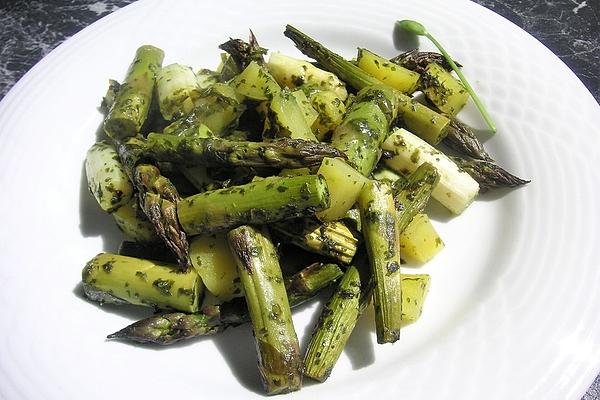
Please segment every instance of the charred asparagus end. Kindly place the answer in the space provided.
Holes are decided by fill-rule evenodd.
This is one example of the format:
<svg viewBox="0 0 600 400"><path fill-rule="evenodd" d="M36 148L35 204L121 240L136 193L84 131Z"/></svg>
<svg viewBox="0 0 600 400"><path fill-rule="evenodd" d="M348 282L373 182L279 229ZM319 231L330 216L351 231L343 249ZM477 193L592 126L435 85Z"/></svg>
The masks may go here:
<svg viewBox="0 0 600 400"><path fill-rule="evenodd" d="M490 190L505 187L512 188L527 184L532 181L523 179L522 179L510 173L493 162L484 160L468 160L457 157L452 159L479 184L481 193L486 192Z"/></svg>
<svg viewBox="0 0 600 400"><path fill-rule="evenodd" d="M141 343L153 343L163 345L168 345L187 338L215 334L219 332L223 329L219 322L218 317L213 315L201 314L171 313L167 314L155 316L138 321L114 333L107 336L108 339L123 339L135 341Z"/></svg>
<svg viewBox="0 0 600 400"><path fill-rule="evenodd" d="M161 175L157 167L146 164L136 166L135 175L136 187L146 189L140 193L140 203L144 211L148 218L153 224L159 236L175 254L181 267L186 271L191 265L189 258L189 246L186 235L179 223L177 213L177 204L180 199L179 195L176 189L168 179Z"/></svg>

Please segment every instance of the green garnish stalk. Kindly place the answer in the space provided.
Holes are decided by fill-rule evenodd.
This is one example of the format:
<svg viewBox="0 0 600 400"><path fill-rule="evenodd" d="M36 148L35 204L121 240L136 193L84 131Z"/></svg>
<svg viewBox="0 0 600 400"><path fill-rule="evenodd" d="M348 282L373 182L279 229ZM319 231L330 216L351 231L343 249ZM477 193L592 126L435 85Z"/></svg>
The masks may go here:
<svg viewBox="0 0 600 400"><path fill-rule="evenodd" d="M203 307L200 312L195 314L169 313L150 317L136 322L107 337L111 339L124 339L144 343L152 343L162 345L168 345L181 340L218 333L228 328L249 322L248 308L243 298L236 298L232 300L216 306ZM290 277L283 279L291 308L299 305L313 297L323 289L339 279L343 274L342 270L334 264L314 263L296 273Z"/></svg>
<svg viewBox="0 0 600 400"><path fill-rule="evenodd" d="M321 222L314 218L306 218L297 220L277 222L271 225L277 235L285 241L293 244L311 252L334 258L345 264L350 263L357 250L358 240L352 233L344 223L337 221L325 222Z"/></svg>
<svg viewBox="0 0 600 400"><path fill-rule="evenodd" d="M496 127L485 107L473 89L460 69L441 44L421 23L411 20L398 21L398 25L403 29L413 34L426 37L437 47L453 70L458 76L473 99L473 100L492 132L496 132Z"/></svg>
<svg viewBox="0 0 600 400"><path fill-rule="evenodd" d="M362 190L358 199L358 203L361 215L362 231L370 263L371 271L374 281L374 302L377 339L378 343L392 343L398 340L400 335L402 308L400 264L399 222L391 186L385 182L375 181L369 181Z"/></svg>
<svg viewBox="0 0 600 400"><path fill-rule="evenodd" d="M325 181L321 176L313 175L290 177L270 177L243 185L209 191L185 198L178 203L177 214L184 231L190 235L210 233L231 228L248 223L257 224L271 223L281 220L313 215L317 211L327 208L329 204L329 192Z"/></svg>
<svg viewBox="0 0 600 400"><path fill-rule="evenodd" d="M192 268L184 273L179 270L176 265L106 253L101 253L88 262L82 272L82 279L85 293L92 300L107 302L125 303L190 312L197 312L204 287L198 274Z"/></svg>
<svg viewBox="0 0 600 400"><path fill-rule="evenodd" d="M360 315L370 299L371 291L362 280L358 268L352 265L346 271L337 288L325 306L324 306L312 336L304 361L304 375L321 382L325 381L329 376L356 324Z"/></svg>
<svg viewBox="0 0 600 400"><path fill-rule="evenodd" d="M135 57L130 67L124 82L120 87L115 99L104 121L104 129L107 135L116 140L120 140L137 135L146 121L151 105L155 86L156 74L161 67L164 56L164 52L160 49L146 44L137 49Z"/></svg>
<svg viewBox="0 0 600 400"><path fill-rule="evenodd" d="M253 328L258 356L258 365L264 388L268 394L279 394L299 390L302 382L302 363L298 340L294 328L289 304L276 251L265 228L256 228L249 226L241 226L229 232L228 241L236 262L244 291Z"/></svg>
<svg viewBox="0 0 600 400"><path fill-rule="evenodd" d="M158 161L166 161L188 166L234 166L288 168L299 168L319 165L324 157L335 157L344 156L341 152L328 144L298 139L281 139L268 142L260 142L238 141L216 138L204 138L151 133L148 137L144 147L144 153Z"/></svg>

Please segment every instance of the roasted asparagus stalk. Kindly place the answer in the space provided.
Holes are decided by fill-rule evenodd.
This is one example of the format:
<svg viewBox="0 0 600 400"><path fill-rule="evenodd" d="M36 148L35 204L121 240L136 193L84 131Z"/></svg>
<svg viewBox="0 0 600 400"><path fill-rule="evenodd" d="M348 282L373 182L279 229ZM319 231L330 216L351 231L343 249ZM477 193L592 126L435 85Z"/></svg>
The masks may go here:
<svg viewBox="0 0 600 400"><path fill-rule="evenodd" d="M323 308L307 350L304 361L304 375L321 382L325 381L329 376L354 328L356 323L364 308L370 301L372 290L361 275L358 268L352 264L346 271L336 290Z"/></svg>
<svg viewBox="0 0 600 400"><path fill-rule="evenodd" d="M177 209L177 215L184 230L189 235L210 233L235 227L246 223L261 224L310 215L329 206L329 193L325 181L321 176L313 175L291 177L270 177L243 185L201 193L184 199L179 202Z"/></svg>
<svg viewBox="0 0 600 400"><path fill-rule="evenodd" d="M401 233L409 224L412 220L414 216L423 211L428 202L435 187L439 181L439 174L435 167L428 163L423 163L410 175L402 185L398 184L398 190L394 194L394 198L398 211L398 232Z"/></svg>
<svg viewBox="0 0 600 400"><path fill-rule="evenodd" d="M276 251L265 228L259 229L249 226L241 226L229 232L228 237L229 243L236 262L244 290L256 342L259 369L264 388L268 394L276 394L299 390L302 383L302 365L298 340L294 329L289 302L285 289Z"/></svg>
<svg viewBox="0 0 600 400"><path fill-rule="evenodd" d="M117 152L113 146L107 141L100 141L91 146L87 153L85 161L85 167L88 187L98 203L103 210L110 213L129 202L133 195L133 186L127 175L123 166L119 161Z"/></svg>
<svg viewBox="0 0 600 400"><path fill-rule="evenodd" d="M377 339L378 343L393 343L399 339L400 333L402 309L399 234L399 222L391 186L385 182L375 181L370 181L362 190L358 200L361 216L362 232L364 237L374 283L374 301Z"/></svg>
<svg viewBox="0 0 600 400"><path fill-rule="evenodd" d="M189 166L201 165L206 166L235 166L258 167L293 168L311 167L319 164L326 157L343 157L342 153L328 144L298 139L283 139L266 142L235 141L217 138L203 138L153 133L148 136L144 146L144 153L158 161L167 161Z"/></svg>
<svg viewBox="0 0 600 400"><path fill-rule="evenodd" d="M147 260L107 253L101 253L88 262L82 272L82 278L85 294L92 300L106 302L125 303L190 312L198 311L199 303L201 299L204 287L198 274L192 269L184 273L178 270L177 266L156 261Z"/></svg>
<svg viewBox="0 0 600 400"><path fill-rule="evenodd" d="M305 250L336 259L345 264L350 263L356 252L357 248L358 240L343 222L336 221L326 222L321 222L313 218L306 218L294 220L277 222L271 225L274 231L285 241L301 247Z"/></svg>
<svg viewBox="0 0 600 400"><path fill-rule="evenodd" d="M140 206L154 227L157 234L174 253L178 258L180 266L186 271L190 266L189 253L189 246L186 235L178 221L176 208L180 198L178 191L168 178L164 177L156 166L145 162L144 147L144 141L137 137L133 137L119 143L117 147L118 154L124 168L137 190Z"/></svg>
<svg viewBox="0 0 600 400"><path fill-rule="evenodd" d="M333 133L331 142L333 146L342 151L347 157L350 164L355 167L357 171L367 176L371 173L378 161L381 154L380 146L387 136L390 124L397 114L397 97L394 90L390 87L381 84L367 87L359 92L344 118L342 123L337 127Z"/></svg>
<svg viewBox="0 0 600 400"><path fill-rule="evenodd" d="M104 121L104 129L108 136L114 139L119 140L137 135L146 121L151 105L155 88L156 74L161 67L164 55L162 50L152 46L144 45L137 49L135 57L130 67L124 82L120 87L115 99Z"/></svg>

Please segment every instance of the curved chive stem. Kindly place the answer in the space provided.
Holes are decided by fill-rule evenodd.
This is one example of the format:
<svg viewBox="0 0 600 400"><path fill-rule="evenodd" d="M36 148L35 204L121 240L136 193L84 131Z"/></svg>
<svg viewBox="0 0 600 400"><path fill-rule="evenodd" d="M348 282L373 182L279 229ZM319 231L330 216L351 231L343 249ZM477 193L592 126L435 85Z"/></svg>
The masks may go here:
<svg viewBox="0 0 600 400"><path fill-rule="evenodd" d="M449 64L456 73L471 96L474 102L491 131L495 133L497 129L487 110L462 72L441 44L427 30L421 23L413 20L403 20L398 22L399 26L406 31L417 35L426 37L435 45L445 58Z"/></svg>

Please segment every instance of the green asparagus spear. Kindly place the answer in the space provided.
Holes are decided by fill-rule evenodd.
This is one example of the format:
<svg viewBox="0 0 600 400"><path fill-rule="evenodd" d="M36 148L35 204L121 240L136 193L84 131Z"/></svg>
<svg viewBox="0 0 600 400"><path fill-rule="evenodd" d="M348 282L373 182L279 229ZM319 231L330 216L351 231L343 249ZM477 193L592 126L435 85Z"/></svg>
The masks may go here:
<svg viewBox="0 0 600 400"><path fill-rule="evenodd" d="M342 156L341 152L324 143L308 141L297 139L283 139L265 142L232 141L227 139L211 138L202 138L151 133L144 146L145 154L159 161L168 161L188 166L237 166L287 168L299 168L319 165L323 158L330 157Z"/></svg>
<svg viewBox="0 0 600 400"><path fill-rule="evenodd" d="M382 85L375 85L361 90L352 104L342 122L334 131L331 142L333 146L345 153L350 163L363 175L368 176L378 162L381 153L380 146L387 136L390 124L396 115L396 100L395 91L390 87Z"/></svg>
<svg viewBox="0 0 600 400"><path fill-rule="evenodd" d="M181 228L176 213L176 206L180 199L177 190L167 177L162 176L160 170L154 165L144 163L145 157L143 153L144 141L136 136L118 144L117 151L125 170L138 191L139 205L155 228L157 234L176 255L182 268L186 270L191 265L189 259L189 247L185 233Z"/></svg>
<svg viewBox="0 0 600 400"><path fill-rule="evenodd" d="M268 223L291 218L310 215L329 206L329 194L325 181L321 176L311 175L290 177L271 177L247 184L228 188L205 192L186 198L179 202L177 212L181 225L188 235L208 233L224 230L247 223L259 224Z"/></svg>
<svg viewBox="0 0 600 400"><path fill-rule="evenodd" d="M104 129L108 136L118 140L137 135L146 121L151 105L155 84L156 74L161 67L164 55L162 50L152 46L146 45L137 49L135 58L130 67L125 80L121 86L114 102L104 122Z"/></svg>
<svg viewBox="0 0 600 400"><path fill-rule="evenodd" d="M361 277L358 269L354 266L349 266L337 288L323 309L311 338L304 360L304 375L321 382L324 382L328 378L353 330L358 319L365 307L369 304L372 291Z"/></svg>
<svg viewBox="0 0 600 400"><path fill-rule="evenodd" d="M221 332L226 326L220 323L218 312L215 316L204 311L203 313L187 314L178 312L174 313L170 313L154 316L138 321L121 330L107 336L108 339L126 339L136 341L142 343L153 343L165 345L173 343L177 341L190 338L215 334Z"/></svg>
<svg viewBox="0 0 600 400"><path fill-rule="evenodd" d="M328 286L342 276L343 272L337 265L329 263L314 263L303 269L290 277L285 278L284 282L290 305L292 307L299 305L303 303L311 298L322 289Z"/></svg>
<svg viewBox="0 0 600 400"><path fill-rule="evenodd" d="M109 78L109 84L106 92L102 100L100 107L105 114L109 112L115 101L117 97L119 91L122 85L117 81Z"/></svg>
<svg viewBox="0 0 600 400"><path fill-rule="evenodd" d="M276 222L269 226L285 241L298 246L308 251L334 258L345 264L350 263L356 252L357 248L358 240L346 226L341 222L336 221L328 222L321 222L314 218L305 218L296 220Z"/></svg>
<svg viewBox="0 0 600 400"><path fill-rule="evenodd" d="M406 179L404 184L397 185L399 190L394 194L394 199L398 210L398 233L401 233L411 221L415 215L423 211L429 200L433 190L439 181L439 175L435 167L428 163L423 163Z"/></svg>
<svg viewBox="0 0 600 400"><path fill-rule="evenodd" d="M482 144L470 127L454 118L452 118L447 129L447 134L442 143L460 154L477 159L488 161L494 161L491 157L485 150Z"/></svg>
<svg viewBox="0 0 600 400"><path fill-rule="evenodd" d="M105 141L101 141L94 144L88 151L86 156L85 165L86 175L89 189L102 209L107 212L112 212L129 202L133 195L133 186L126 173L123 166L120 162L115 148L109 143Z"/></svg>
<svg viewBox="0 0 600 400"><path fill-rule="evenodd" d="M254 61L261 65L265 64L264 57L268 50L264 48L260 47L256 38L251 29L250 31L248 43L240 39L231 39L226 42L219 45L219 48L229 54L236 65L239 71L241 71L247 67L250 62Z"/></svg>
<svg viewBox="0 0 600 400"><path fill-rule="evenodd" d="M374 299L377 339L378 343L392 343L398 340L400 336L401 318L402 313L399 234L399 221L390 184L384 182L370 181L362 190L358 200L359 209L361 213L362 231L370 262L371 271L374 281Z"/></svg>
<svg viewBox="0 0 600 400"><path fill-rule="evenodd" d="M85 292L93 300L98 298L98 293L106 293L115 298L127 303L188 312L196 312L203 292L203 284L197 273L192 269L184 273L178 270L177 266L153 261L107 253L101 253L88 262L81 273Z"/></svg>
<svg viewBox="0 0 600 400"><path fill-rule="evenodd" d="M168 345L181 340L217 333L230 327L249 322L248 308L243 298L237 298L217 306L203 307L200 312L195 314L169 313L140 320L107 337L110 338L125 339L143 343L153 343L163 345ZM292 276L284 279L285 286L291 308L298 305L313 297L320 291L340 278L343 274L340 268L333 264L314 263L303 269Z"/></svg>
<svg viewBox="0 0 600 400"><path fill-rule="evenodd" d="M524 180L510 173L491 161L481 160L469 160L458 157L452 157L452 159L459 167L470 175L479 185L480 189L480 193L493 189L505 187L515 187L530 183L530 180Z"/></svg>
<svg viewBox="0 0 600 400"><path fill-rule="evenodd" d="M189 246L185 231L182 229L177 216L177 206L181 199L176 189L168 179L161 175L160 170L155 166L148 164L137 165L135 172L135 177L136 187L144 189L139 192L140 200L140 204L146 215L155 228L159 236L172 250L176 255L181 266L186 271L191 265L189 258Z"/></svg>
<svg viewBox="0 0 600 400"><path fill-rule="evenodd" d="M257 348L259 369L264 387L268 394L276 394L299 390L302 382L302 365L298 340L294 328L289 304L285 289L276 251L265 228L259 229L248 226L241 226L229 232L228 239L237 264L251 319Z"/></svg>
<svg viewBox="0 0 600 400"><path fill-rule="evenodd" d="M292 26L287 25L284 34L293 41L299 50L318 61L323 67L336 74L343 80L358 90L383 83L333 52ZM410 130L432 144L438 144L443 138L450 119L428 108L410 97L395 90L397 113Z"/></svg>

